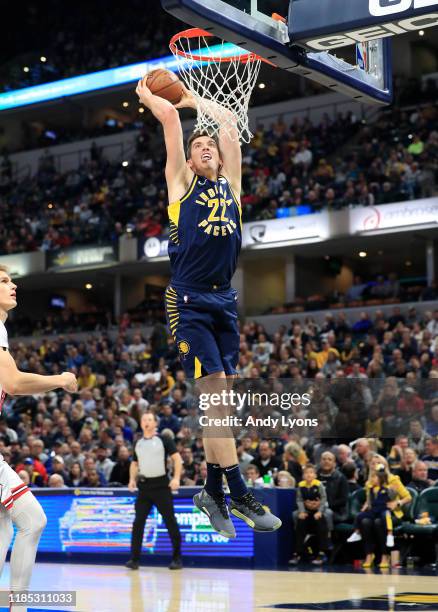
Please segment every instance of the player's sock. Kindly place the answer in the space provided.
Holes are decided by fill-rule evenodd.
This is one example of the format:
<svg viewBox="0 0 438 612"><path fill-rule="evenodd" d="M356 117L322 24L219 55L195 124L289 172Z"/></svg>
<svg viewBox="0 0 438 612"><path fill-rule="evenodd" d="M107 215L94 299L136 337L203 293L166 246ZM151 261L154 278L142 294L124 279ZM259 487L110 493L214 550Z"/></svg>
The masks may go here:
<svg viewBox="0 0 438 612"><path fill-rule="evenodd" d="M28 492L15 501L13 506L9 511L13 522L17 528L17 534L11 554L10 565L10 587L11 591L20 591L28 589L35 560L38 544L43 530L47 523L47 519L41 506L34 496Z"/></svg>
<svg viewBox="0 0 438 612"><path fill-rule="evenodd" d="M222 472L222 468L217 464L207 463L207 477L205 485L205 489L209 495L222 495L223 493Z"/></svg>
<svg viewBox="0 0 438 612"><path fill-rule="evenodd" d="M244 496L248 491L247 487L242 477L238 463L236 465L228 467L223 469L230 491L231 498L236 500Z"/></svg>

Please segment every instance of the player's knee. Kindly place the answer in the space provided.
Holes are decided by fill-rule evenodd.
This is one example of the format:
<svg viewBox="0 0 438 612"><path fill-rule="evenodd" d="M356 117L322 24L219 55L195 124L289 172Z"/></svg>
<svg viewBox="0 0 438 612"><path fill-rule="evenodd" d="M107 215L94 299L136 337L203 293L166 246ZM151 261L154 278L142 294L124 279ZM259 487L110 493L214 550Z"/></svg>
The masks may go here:
<svg viewBox="0 0 438 612"><path fill-rule="evenodd" d="M35 530L40 533L44 530L47 524L47 517L43 510L42 511L42 507L39 512L36 519Z"/></svg>
<svg viewBox="0 0 438 612"><path fill-rule="evenodd" d="M40 535L46 526L47 524L47 518L45 513L41 506L39 504L34 504L30 513L30 517L31 519L29 529L30 532L36 535Z"/></svg>
<svg viewBox="0 0 438 612"><path fill-rule="evenodd" d="M32 510L29 514L30 520L23 527L26 532L32 535L40 535L43 531L47 524L47 518L42 508L39 505L32 508ZM20 528L19 524L17 528Z"/></svg>

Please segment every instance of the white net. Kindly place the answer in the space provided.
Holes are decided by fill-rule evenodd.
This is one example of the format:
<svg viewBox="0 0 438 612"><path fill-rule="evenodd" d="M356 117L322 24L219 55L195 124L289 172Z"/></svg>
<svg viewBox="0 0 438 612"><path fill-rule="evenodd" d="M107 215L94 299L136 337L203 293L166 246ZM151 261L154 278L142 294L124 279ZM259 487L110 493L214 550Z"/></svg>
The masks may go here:
<svg viewBox="0 0 438 612"><path fill-rule="evenodd" d="M248 109L250 97L259 73L261 60L255 55L224 41L211 47L208 35L193 35L189 29L187 35L181 35L170 47L177 60L178 70L181 78L196 100L197 116L195 131L202 131L211 136L218 134L219 130L226 130L230 138L248 143L252 137L248 121Z"/></svg>

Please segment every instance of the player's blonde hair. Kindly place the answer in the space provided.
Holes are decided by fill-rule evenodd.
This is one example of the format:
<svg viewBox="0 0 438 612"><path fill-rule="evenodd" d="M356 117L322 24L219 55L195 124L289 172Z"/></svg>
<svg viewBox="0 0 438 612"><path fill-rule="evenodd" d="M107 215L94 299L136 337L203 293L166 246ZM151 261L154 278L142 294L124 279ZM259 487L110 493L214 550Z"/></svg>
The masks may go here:
<svg viewBox="0 0 438 612"><path fill-rule="evenodd" d="M8 266L0 264L0 272L4 272L9 274L9 270Z"/></svg>

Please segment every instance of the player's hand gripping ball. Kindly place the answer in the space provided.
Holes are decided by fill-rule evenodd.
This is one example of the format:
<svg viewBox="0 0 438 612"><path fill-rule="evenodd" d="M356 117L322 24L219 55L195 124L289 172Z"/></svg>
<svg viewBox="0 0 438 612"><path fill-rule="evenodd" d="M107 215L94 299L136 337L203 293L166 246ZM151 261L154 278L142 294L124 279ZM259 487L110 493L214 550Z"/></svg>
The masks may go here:
<svg viewBox="0 0 438 612"><path fill-rule="evenodd" d="M183 96L183 84L175 73L169 71L164 69L156 69L147 74L143 79L152 94L158 96L167 100L174 105L180 102Z"/></svg>

